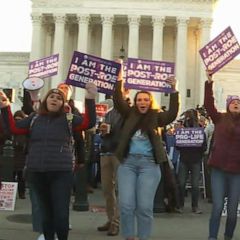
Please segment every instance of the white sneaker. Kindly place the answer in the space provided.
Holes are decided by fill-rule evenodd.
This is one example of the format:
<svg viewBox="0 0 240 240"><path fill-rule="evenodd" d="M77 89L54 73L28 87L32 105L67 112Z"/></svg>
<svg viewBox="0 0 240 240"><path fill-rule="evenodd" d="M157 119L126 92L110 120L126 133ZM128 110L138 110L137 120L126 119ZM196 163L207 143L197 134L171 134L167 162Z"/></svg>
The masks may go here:
<svg viewBox="0 0 240 240"><path fill-rule="evenodd" d="M40 234L40 236L36 239L39 240L45 240L44 234Z"/></svg>

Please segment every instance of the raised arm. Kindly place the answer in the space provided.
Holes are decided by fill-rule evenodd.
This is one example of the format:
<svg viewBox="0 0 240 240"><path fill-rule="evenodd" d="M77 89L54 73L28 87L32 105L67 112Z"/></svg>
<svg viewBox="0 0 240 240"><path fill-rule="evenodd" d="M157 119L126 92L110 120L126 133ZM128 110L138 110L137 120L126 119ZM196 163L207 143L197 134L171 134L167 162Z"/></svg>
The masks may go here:
<svg viewBox="0 0 240 240"><path fill-rule="evenodd" d="M119 73L117 81L114 92L113 96L114 106L117 110L122 116L126 116L129 112L131 107L129 105L125 99L124 99L122 90L123 88L123 64L121 67L121 71ZM122 60L120 62L122 65Z"/></svg>
<svg viewBox="0 0 240 240"><path fill-rule="evenodd" d="M80 131L94 127L96 123L96 114L95 99L97 92L97 87L92 83L87 83L86 85L85 104L85 112L82 116L82 120L74 126L74 131Z"/></svg>
<svg viewBox="0 0 240 240"><path fill-rule="evenodd" d="M173 76L168 79L169 84L173 85L172 86L173 91L170 95L170 97L169 110L164 112L160 112L158 116L158 123L160 127L163 127L169 124L175 120L177 116L179 108L179 94L177 90L176 92L176 80L174 76Z"/></svg>
<svg viewBox="0 0 240 240"><path fill-rule="evenodd" d="M10 106L10 103L8 99L4 93L2 92L0 92L0 105L2 116L4 123L9 129L12 134L20 135L23 134L27 134L29 133L29 129L25 126L16 126L15 121L12 114Z"/></svg>
<svg viewBox="0 0 240 240"><path fill-rule="evenodd" d="M214 124L220 118L221 114L221 113L218 112L214 104L214 99L212 87L213 87L213 83L212 76L211 72L207 70L206 72L207 78L208 79L205 83L204 101L204 105L207 111L207 112L211 118Z"/></svg>

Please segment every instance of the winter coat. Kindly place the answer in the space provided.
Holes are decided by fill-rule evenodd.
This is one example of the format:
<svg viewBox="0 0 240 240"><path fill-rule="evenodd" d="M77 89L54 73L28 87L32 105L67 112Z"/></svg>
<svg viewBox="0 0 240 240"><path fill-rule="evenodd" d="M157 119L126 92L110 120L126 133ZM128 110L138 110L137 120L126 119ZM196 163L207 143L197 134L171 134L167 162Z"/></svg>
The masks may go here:
<svg viewBox="0 0 240 240"><path fill-rule="evenodd" d="M69 129L69 124L65 113L58 116L46 115L38 115L32 125L32 120L35 114L35 112L28 117L21 120L17 121L15 126L9 107L4 109L5 114L8 115L9 124L12 132L16 134L22 134L27 133L29 134L28 153L26 161L26 164L28 171L40 172L55 171L68 171L72 170L73 160L74 159L73 148L71 139L72 135ZM87 129L92 127L95 123L96 117L94 100L87 99L86 102L86 107L84 117L73 115L72 123L71 123L73 131L76 129Z"/></svg>
<svg viewBox="0 0 240 240"><path fill-rule="evenodd" d="M115 154L120 162L123 162L125 157L128 155L129 148L129 144L133 135L136 131L139 123L144 116L143 114L139 113L135 106L130 107L123 98L121 90L122 81L118 81L116 85L114 96L114 105L119 113L121 114L124 119L123 128L122 126L121 132L120 141L115 152ZM167 125L174 121L177 115L178 111L179 104L178 99L178 92L170 94L170 104L169 111L161 112L156 111L152 109L152 117L148 123L148 127L149 131L147 132L148 136L153 148L153 155L156 163L158 164L162 162L167 161L165 149L164 150L163 145L160 127Z"/></svg>
<svg viewBox="0 0 240 240"><path fill-rule="evenodd" d="M240 140L240 114L236 116L231 115L231 113L224 113L218 112L214 105L214 100L212 86L213 82L209 83L206 80L205 85L205 90L204 105L213 122L215 127L214 130L214 139L211 153L209 159L209 166L231 173L240 173L240 144L239 146ZM224 116L226 116L226 114L230 114L230 116L233 122L234 126L234 130L230 135L229 133L227 124L224 120Z"/></svg>

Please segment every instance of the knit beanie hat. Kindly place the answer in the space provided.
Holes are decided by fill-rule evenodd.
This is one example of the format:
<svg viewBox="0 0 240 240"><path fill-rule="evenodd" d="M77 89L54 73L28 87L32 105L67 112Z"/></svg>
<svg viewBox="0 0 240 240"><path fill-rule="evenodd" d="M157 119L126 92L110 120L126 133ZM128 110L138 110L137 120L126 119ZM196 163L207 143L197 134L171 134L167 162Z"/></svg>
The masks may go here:
<svg viewBox="0 0 240 240"><path fill-rule="evenodd" d="M226 101L226 107L227 111L228 111L230 103L234 100L239 100L240 102L240 97L236 95L228 95Z"/></svg>
<svg viewBox="0 0 240 240"><path fill-rule="evenodd" d="M58 94L60 95L64 103L65 103L66 99L66 96L65 95L61 90L57 89L50 89L47 93L44 99L47 99L49 95L53 93Z"/></svg>

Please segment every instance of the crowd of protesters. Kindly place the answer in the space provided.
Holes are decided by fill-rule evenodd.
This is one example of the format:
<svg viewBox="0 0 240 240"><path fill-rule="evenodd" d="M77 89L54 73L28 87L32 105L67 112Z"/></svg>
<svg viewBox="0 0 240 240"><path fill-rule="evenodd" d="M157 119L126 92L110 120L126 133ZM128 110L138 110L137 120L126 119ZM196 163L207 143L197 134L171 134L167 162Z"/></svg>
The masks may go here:
<svg viewBox="0 0 240 240"><path fill-rule="evenodd" d="M228 200L227 209L228 213L224 236L224 240L232 240L237 220L237 210L240 193L240 154L238 145L240 133L239 127L240 111L240 98L227 99L227 113L219 113L215 107L212 86L213 82L211 74L207 71L207 80L205 86L204 106L186 110L183 114L178 114L178 93L175 87L177 81L174 77L167 79L174 90L170 95L169 107L160 108L156 106L152 94L147 91L138 91L131 103L122 86L122 78L120 73L113 96L113 106L102 120L96 123L95 101L96 88L94 84L86 84L86 109L84 115L78 111L68 93L71 88L61 83L58 88L49 90L37 109L28 111L17 111L12 115L9 101L5 94L1 92L0 139L2 147L6 140L11 140L15 151L14 158L15 165L13 173L13 180L18 182L18 190L19 198L25 199L26 184L24 174L26 169L29 190L32 202L33 229L41 234L38 240L67 240L70 226L69 217L69 207L71 194L74 190L74 169L81 167L87 162L88 182L88 192L92 193L100 182L106 203L106 209L107 221L102 225L97 227L97 231L106 231L108 236L116 236L120 232L125 240L146 240L150 238L152 225L154 198L160 181L169 181L167 171L171 169L170 175L175 180L170 183L176 185L172 188L169 184L165 184L163 198L169 198L166 204L171 211L181 214L185 212L185 198L187 191L186 185L190 182L191 190L191 209L194 214L204 213L199 205L200 191L199 185L201 177L204 177L206 195L212 206L212 211L209 223L209 240L217 240L221 216L226 196ZM177 146L176 141L176 131L182 128L204 128L203 141L199 146ZM172 193L174 201L169 200ZM135 231L135 220L138 224Z"/></svg>

